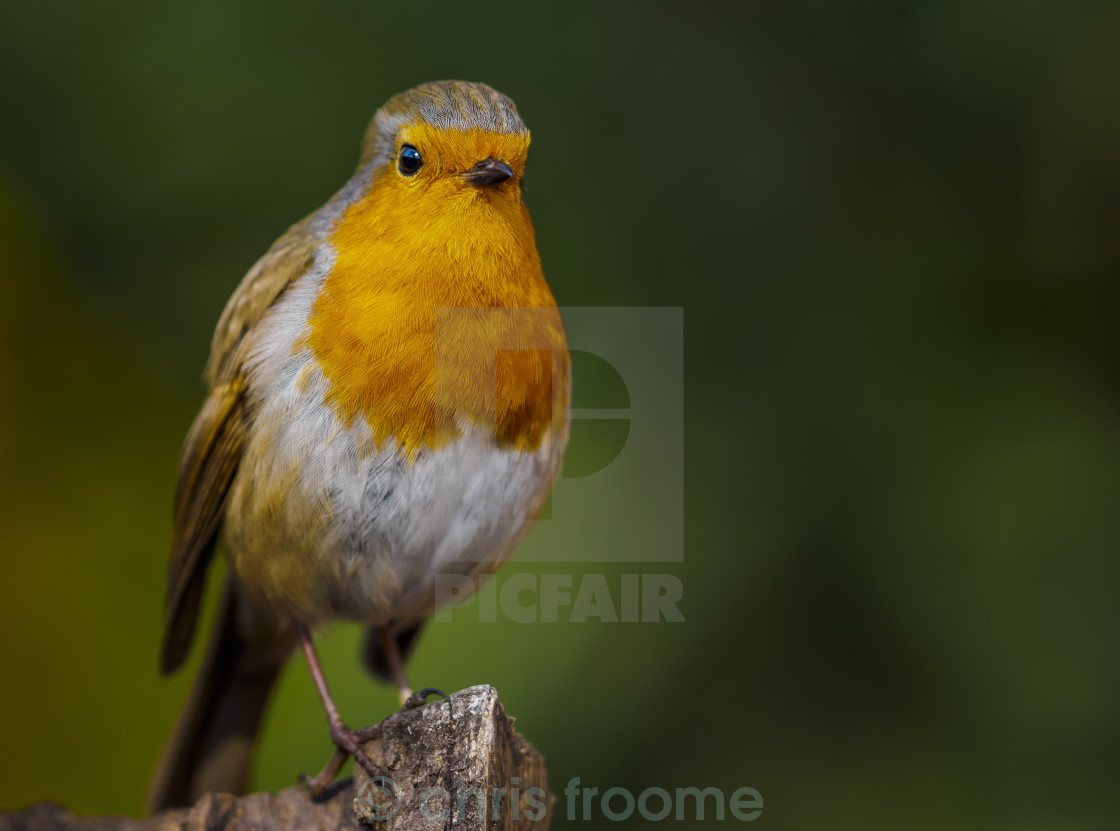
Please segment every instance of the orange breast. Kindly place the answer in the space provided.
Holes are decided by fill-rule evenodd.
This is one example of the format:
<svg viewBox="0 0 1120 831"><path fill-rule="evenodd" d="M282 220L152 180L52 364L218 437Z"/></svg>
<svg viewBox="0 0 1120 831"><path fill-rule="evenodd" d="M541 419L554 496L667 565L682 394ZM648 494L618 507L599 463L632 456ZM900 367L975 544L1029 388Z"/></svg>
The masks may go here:
<svg viewBox="0 0 1120 831"><path fill-rule="evenodd" d="M433 449L458 436L466 423L490 428L499 444L535 450L550 427L563 422L568 368L565 338L556 304L543 276L528 212L516 194L496 194L465 187L423 194L400 191L388 174L377 179L366 196L349 207L336 223L329 238L338 256L313 307L307 343L331 384L328 399L348 426L363 418L371 428L378 448L392 438L412 456L424 445Z"/></svg>

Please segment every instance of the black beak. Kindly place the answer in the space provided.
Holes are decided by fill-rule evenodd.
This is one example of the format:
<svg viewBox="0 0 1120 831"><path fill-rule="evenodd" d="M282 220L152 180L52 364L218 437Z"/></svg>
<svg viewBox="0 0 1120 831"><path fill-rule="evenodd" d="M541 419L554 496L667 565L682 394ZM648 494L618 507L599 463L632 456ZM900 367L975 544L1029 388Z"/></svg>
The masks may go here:
<svg viewBox="0 0 1120 831"><path fill-rule="evenodd" d="M500 184L513 176L513 171L505 162L500 159L489 158L479 162L469 171L460 175L467 183L473 186L491 186Z"/></svg>

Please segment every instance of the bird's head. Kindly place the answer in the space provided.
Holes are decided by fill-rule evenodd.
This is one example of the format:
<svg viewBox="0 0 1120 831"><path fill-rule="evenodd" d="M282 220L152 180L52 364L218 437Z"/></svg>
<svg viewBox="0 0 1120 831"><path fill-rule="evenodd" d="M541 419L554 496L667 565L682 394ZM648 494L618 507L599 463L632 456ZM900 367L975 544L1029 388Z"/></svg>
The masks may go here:
<svg viewBox="0 0 1120 831"><path fill-rule="evenodd" d="M341 193L327 240L333 252L330 272L313 307L308 343L332 386L327 397L349 425L360 416L371 426L377 444L392 439L413 454L423 445L434 448L458 434L464 421L491 427L499 444L535 449L549 429L562 427L567 385L566 341L556 303L543 276L529 214L522 198L521 184L530 136L512 101L484 84L447 81L425 84L393 97L375 116L365 136L358 172Z"/></svg>
<svg viewBox="0 0 1120 831"><path fill-rule="evenodd" d="M377 112L366 133L359 170L373 170L381 196L405 205L414 213L440 214L448 210L463 209L478 201L513 209L520 206L522 181L530 136L511 99L484 84L453 81L427 83L393 97Z"/></svg>

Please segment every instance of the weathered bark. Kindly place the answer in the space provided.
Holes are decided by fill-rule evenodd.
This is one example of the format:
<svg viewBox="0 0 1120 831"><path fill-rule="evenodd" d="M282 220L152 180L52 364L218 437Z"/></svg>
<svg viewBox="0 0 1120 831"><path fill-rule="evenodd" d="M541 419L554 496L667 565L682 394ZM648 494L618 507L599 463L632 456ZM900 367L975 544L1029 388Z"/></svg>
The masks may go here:
<svg viewBox="0 0 1120 831"><path fill-rule="evenodd" d="M542 756L514 731L514 720L506 715L494 688L478 685L416 709L400 712L385 720L379 737L365 744L365 750L384 771L385 780L370 782L363 769L357 767L355 780L339 781L319 802L313 801L303 785L272 793L258 793L236 798L227 794L208 794L191 808L171 810L143 820L117 816L91 817L75 816L56 804L44 803L16 812L0 815L0 831L304 831L308 829L359 831L408 831L450 828L477 831L548 829L552 805Z"/></svg>

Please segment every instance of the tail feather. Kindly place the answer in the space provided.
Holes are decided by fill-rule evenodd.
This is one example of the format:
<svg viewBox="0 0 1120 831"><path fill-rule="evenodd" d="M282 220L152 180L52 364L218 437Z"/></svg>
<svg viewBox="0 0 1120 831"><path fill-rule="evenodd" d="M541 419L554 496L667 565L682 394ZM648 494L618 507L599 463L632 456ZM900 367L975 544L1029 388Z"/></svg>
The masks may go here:
<svg viewBox="0 0 1120 831"><path fill-rule="evenodd" d="M294 644L293 638L269 630L266 640L248 640L241 601L232 582L227 576L204 660L150 782L147 798L149 811L191 805L207 792L244 793L248 787L256 741L268 702L282 668Z"/></svg>

